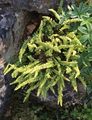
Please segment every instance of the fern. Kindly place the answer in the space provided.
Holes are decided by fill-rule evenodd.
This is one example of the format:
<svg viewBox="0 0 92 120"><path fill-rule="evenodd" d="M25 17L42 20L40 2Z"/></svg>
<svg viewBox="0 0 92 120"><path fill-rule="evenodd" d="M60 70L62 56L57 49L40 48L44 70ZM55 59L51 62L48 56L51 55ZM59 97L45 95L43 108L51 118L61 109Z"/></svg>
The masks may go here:
<svg viewBox="0 0 92 120"><path fill-rule="evenodd" d="M46 98L47 96L48 91L51 90L55 95L56 93L55 86L57 86L58 94L58 101L57 101L62 107L63 90L65 86L65 82L66 80L70 82L76 92L77 90L77 79L80 79L85 85L85 83L82 77L81 77L79 68L78 64L78 60L80 57L80 53L84 52L84 47L81 43L76 34L76 31L72 31L71 28L71 24L77 23L81 21L80 18L75 18L63 19L65 14L58 14L55 10L51 9L50 10L55 17L55 19L52 19L52 18L48 16L44 16L38 29L29 40L25 41L19 53L19 59L18 63L8 65L5 70L4 73L6 74L12 70L13 71L11 75L15 80L12 84L16 84L16 86L15 90L22 89L26 86L28 86L28 90L26 91L26 95L24 101L27 100L30 94L33 90L37 90L37 96L42 96Z"/></svg>

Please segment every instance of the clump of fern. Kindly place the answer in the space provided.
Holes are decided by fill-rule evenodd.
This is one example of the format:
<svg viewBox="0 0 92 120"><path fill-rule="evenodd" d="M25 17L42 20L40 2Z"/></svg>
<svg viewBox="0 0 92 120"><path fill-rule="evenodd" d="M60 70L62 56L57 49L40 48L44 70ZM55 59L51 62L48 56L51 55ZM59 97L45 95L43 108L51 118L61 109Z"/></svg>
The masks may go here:
<svg viewBox="0 0 92 120"><path fill-rule="evenodd" d="M52 9L50 9L51 13L53 13L54 17L52 20L52 18L48 16L44 16L38 29L31 37L26 40L20 50L18 62L14 64L8 64L8 65L4 71L5 75L6 74L11 71L12 71L12 78L15 78L15 80L12 84L16 84L16 86L15 90L23 89L26 85L28 89L27 88L26 95L24 101L29 98L30 93L34 90L36 90L37 94L37 96L43 96L45 99L47 96L47 94L49 90L53 92L53 94L57 93L55 88L57 87L58 100L57 101L62 107L62 104L63 90L65 86L65 81L69 81L73 87L76 92L77 90L77 80L81 80L82 84L83 82L84 84L82 76L81 78L79 67L78 64L78 59L80 58L80 54L84 49L84 47L79 40L76 35L76 31L75 31L71 29L73 24L81 22L79 18L70 18L66 19L64 12L63 12L59 14L55 11Z"/></svg>

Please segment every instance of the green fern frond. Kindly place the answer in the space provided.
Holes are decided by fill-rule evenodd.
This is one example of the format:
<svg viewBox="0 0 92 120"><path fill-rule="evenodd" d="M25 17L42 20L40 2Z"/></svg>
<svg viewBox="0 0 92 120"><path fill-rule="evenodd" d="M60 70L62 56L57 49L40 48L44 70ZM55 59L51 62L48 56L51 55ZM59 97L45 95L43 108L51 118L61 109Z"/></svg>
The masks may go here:
<svg viewBox="0 0 92 120"><path fill-rule="evenodd" d="M19 60L21 63L23 55L25 53L27 46L28 41L26 40L20 50L19 55Z"/></svg>
<svg viewBox="0 0 92 120"><path fill-rule="evenodd" d="M55 10L51 9L49 9L50 13L51 11L55 17L60 21L60 16Z"/></svg>
<svg viewBox="0 0 92 120"><path fill-rule="evenodd" d="M65 87L65 81L71 82L71 84L76 92L77 90L77 79L79 79L84 85L85 83L82 76L81 75L80 70L78 64L78 60L80 56L80 53L84 51L84 47L78 38L76 31L71 30L71 24L78 23L82 21L78 18L73 18L65 19L61 19L65 17L65 13L63 14L58 14L55 10L51 9L48 11L52 12L56 19L52 19L52 18L48 16L44 16L41 21L41 23L39 26L38 30L26 41L24 43L20 50L19 54L19 58L18 63L20 64L9 64L6 68L4 72L6 74L12 70L12 77L16 80L10 84L16 84L16 86L15 90L22 89L27 85L28 89L25 94L25 98L24 101L26 101L30 95L30 94L33 90L37 90L36 91L37 96L41 96L45 98L46 98L49 91L51 91L55 94L58 94L57 101L58 104L62 106L63 96L63 91ZM57 93L56 90L56 86L57 88Z"/></svg>

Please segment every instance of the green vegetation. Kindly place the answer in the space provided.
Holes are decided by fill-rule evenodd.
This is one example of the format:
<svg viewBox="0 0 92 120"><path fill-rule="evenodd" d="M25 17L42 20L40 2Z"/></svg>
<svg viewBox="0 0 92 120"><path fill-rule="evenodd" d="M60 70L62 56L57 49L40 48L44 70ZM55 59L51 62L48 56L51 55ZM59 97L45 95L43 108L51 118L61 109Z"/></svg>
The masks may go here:
<svg viewBox="0 0 92 120"><path fill-rule="evenodd" d="M49 109L42 105L38 105L32 104L34 105L30 105L32 106L30 107L23 105L17 105L16 110L13 111L13 115L14 114L12 118L12 120L91 120L92 118L92 108L90 107L85 107L87 106L83 107L83 106L70 109Z"/></svg>
<svg viewBox="0 0 92 120"><path fill-rule="evenodd" d="M13 64L9 64L6 68L4 72L6 74L11 71L12 71L12 78L15 78L15 80L12 84L16 84L16 86L15 90L22 89L26 86L28 88L26 92L24 101L27 100L30 94L33 90L36 90L37 96L42 96L45 98L47 97L48 91L50 91L54 94L56 94L56 90L55 88L57 87L58 100L57 101L62 107L62 99L63 95L62 93L65 86L65 81L69 81L73 87L76 92L77 90L77 80L79 80L86 86L85 81L88 85L89 80L92 78L92 73L91 75L87 77L88 73L90 73L92 68L92 33L92 8L84 3L80 3L79 7L74 5L75 6L68 7L69 11L63 11L59 6L58 12L52 9L48 10L52 13L52 17L47 16L43 16L43 17L39 26L38 30L27 40L24 43L20 50L19 54L19 58L17 62Z"/></svg>

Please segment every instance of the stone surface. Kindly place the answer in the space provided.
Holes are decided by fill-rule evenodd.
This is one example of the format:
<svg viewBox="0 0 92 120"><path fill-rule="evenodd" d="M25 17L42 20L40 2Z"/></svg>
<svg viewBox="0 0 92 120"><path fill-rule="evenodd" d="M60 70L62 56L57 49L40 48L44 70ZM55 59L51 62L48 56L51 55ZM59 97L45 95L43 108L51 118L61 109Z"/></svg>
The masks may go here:
<svg viewBox="0 0 92 120"><path fill-rule="evenodd" d="M9 7L7 7L3 8L5 7L1 8L0 13L0 41L1 39L3 43L6 47L5 46L5 51L7 52L3 53L1 51L0 55L4 58L5 58L6 61L9 61L10 60L10 56L11 57L15 54L16 54L17 51L16 51L18 48L18 43L22 38L24 31L25 27L29 20L28 16L28 12L22 11L18 11L20 12L16 11L16 12L12 9Z"/></svg>
<svg viewBox="0 0 92 120"><path fill-rule="evenodd" d="M14 5L12 6L16 9L19 9L31 11L36 11L40 13L48 13L48 9L52 8L56 9L59 4L59 1L61 0L0 0L0 4L9 4Z"/></svg>
<svg viewBox="0 0 92 120"><path fill-rule="evenodd" d="M31 11L36 11L40 13L42 13L45 14L43 13L48 14L49 13L49 9L53 8L51 9L57 9L60 3L60 1L63 2L60 0L10 0L13 2L11 2L14 7L15 5L17 9L19 9ZM64 7L67 7L67 5L70 5L76 1L77 0L64 0L63 3Z"/></svg>
<svg viewBox="0 0 92 120"><path fill-rule="evenodd" d="M75 92L72 87L70 83L68 82L64 83L66 84L65 88L63 92L63 107L67 108L71 106L82 105L84 104L84 98L86 94L86 90L85 90L83 85L79 82L78 85L78 92ZM56 94L51 93L53 92L48 92L47 98L45 98L45 99L41 97L37 97L34 93L31 94L30 101L31 101L35 103L43 103L47 106L52 108L56 108L60 106L57 105L57 99L58 95Z"/></svg>
<svg viewBox="0 0 92 120"><path fill-rule="evenodd" d="M0 0L0 4L6 4L9 3L7 4L11 3L11 0Z"/></svg>
<svg viewBox="0 0 92 120"><path fill-rule="evenodd" d="M3 75L4 63L3 59L1 58L4 58L6 62L9 62L12 57L13 56L18 52L18 48L20 41L21 40L24 33L24 30L26 25L30 19L30 17L28 17L28 15L29 13L25 11L15 11L10 7L12 6L8 6L5 5L1 6L0 7L0 118L3 114L2 113L4 112L7 107L7 105L9 105L11 95L12 91L11 93L11 88L9 84L11 82L11 78Z"/></svg>
<svg viewBox="0 0 92 120"><path fill-rule="evenodd" d="M14 13L15 15L14 11L13 11L8 7L4 7L6 6L2 7L1 6L0 13L0 39L1 39L3 43L6 47L5 50L7 51L5 53L1 53L0 55L3 57L5 57L5 55L8 51L9 48L12 43L13 45L13 37L12 32L13 26L15 22L16 19Z"/></svg>
<svg viewBox="0 0 92 120"><path fill-rule="evenodd" d="M24 9L30 11L36 11L40 13L48 13L48 9L52 8L56 9L59 3L59 0L13 0L13 5L20 9Z"/></svg>
<svg viewBox="0 0 92 120"><path fill-rule="evenodd" d="M53 9L57 9L59 5L60 1L61 0L0 0L0 4L10 4L14 9L25 10L32 12L30 11L36 11L36 12L48 14L49 13L48 9L53 8ZM64 7L67 7L67 5L71 5L70 4L75 2L75 0L64 0Z"/></svg>

